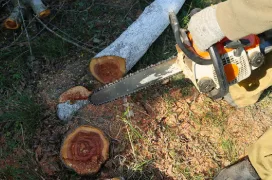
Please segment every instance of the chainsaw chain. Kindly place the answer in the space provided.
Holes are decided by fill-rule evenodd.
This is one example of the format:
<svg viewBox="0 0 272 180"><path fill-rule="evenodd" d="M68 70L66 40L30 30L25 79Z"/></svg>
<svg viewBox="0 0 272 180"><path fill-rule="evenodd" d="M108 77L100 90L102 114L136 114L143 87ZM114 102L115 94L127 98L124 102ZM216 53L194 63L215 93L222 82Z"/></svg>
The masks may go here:
<svg viewBox="0 0 272 180"><path fill-rule="evenodd" d="M165 60L163 60L155 64L153 64L143 69L137 71L133 73L131 73L122 78L111 83L105 85L93 91L93 92L89 97L89 98L96 93L104 89L109 88L113 85L130 77L136 74L142 73L142 72L146 70L154 67L166 62L175 59L173 58L177 58L177 56L173 56ZM93 103L89 100L90 103L94 105L100 105L111 102L124 97L135 93L145 89L166 79L170 77L167 77L150 83L148 83L140 88L139 88L136 90L129 92L125 95L118 97L109 101L107 101L99 103ZM175 75L174 73L173 75Z"/></svg>

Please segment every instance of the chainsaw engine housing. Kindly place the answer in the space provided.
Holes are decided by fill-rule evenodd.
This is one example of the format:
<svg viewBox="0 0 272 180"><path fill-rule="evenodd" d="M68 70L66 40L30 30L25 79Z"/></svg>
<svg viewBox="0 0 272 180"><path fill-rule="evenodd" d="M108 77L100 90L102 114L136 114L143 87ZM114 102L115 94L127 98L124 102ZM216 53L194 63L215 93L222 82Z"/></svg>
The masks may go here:
<svg viewBox="0 0 272 180"><path fill-rule="evenodd" d="M247 78L251 75L251 71L261 66L264 60L264 57L261 52L260 47L260 41L258 37L254 35L250 35L244 38L249 43L243 47L240 46L233 48L226 47L230 41L226 38L216 44L217 49L223 62L224 67L224 71L229 85L235 84ZM217 76L213 65L201 65L187 59L183 61L184 65L184 74L191 79L200 92L207 93L213 88L220 88ZM194 43L189 33L188 35L190 41L192 50L198 55L204 59L209 59L210 57L208 52L204 52L199 50Z"/></svg>

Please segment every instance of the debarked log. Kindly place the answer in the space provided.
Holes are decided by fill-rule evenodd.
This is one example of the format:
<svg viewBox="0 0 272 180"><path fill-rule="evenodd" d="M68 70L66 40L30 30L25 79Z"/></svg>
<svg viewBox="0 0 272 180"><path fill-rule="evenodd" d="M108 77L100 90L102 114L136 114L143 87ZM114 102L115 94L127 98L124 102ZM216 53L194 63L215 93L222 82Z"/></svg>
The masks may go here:
<svg viewBox="0 0 272 180"><path fill-rule="evenodd" d="M146 52L151 45L161 34L166 28L169 24L169 12L173 12L177 13L183 5L185 0L156 0L148 6L147 6L143 12L135 22L131 25L111 44L99 53L93 58L91 60L89 68L91 73L96 79L103 83L109 83L121 78L126 73L135 65Z"/></svg>

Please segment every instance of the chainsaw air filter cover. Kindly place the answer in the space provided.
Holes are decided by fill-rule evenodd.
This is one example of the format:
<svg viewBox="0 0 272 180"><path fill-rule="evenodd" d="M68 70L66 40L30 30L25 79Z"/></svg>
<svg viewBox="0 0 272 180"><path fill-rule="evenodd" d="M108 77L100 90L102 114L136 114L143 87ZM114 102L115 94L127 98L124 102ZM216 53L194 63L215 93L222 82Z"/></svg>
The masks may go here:
<svg viewBox="0 0 272 180"><path fill-rule="evenodd" d="M246 51L242 51L241 55L238 57L237 58L234 54L234 51L231 51L221 56L224 66L224 70L226 74L227 79L230 85L235 84L249 77L251 73L251 69ZM213 79L215 79L215 81L218 85L218 82L214 69L213 70Z"/></svg>

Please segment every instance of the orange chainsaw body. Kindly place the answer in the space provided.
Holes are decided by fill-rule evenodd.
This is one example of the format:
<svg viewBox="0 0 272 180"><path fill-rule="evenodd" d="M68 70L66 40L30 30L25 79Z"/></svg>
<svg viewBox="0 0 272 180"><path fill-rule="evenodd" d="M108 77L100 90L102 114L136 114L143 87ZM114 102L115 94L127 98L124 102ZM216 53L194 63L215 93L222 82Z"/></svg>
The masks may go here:
<svg viewBox="0 0 272 180"><path fill-rule="evenodd" d="M238 64L230 63L228 64L224 64L224 70L226 74L227 80L229 82L231 82L236 79L239 74L239 67L236 65ZM194 42L190 33L188 33L188 37L190 41L191 45L190 49L193 51L199 56L204 59L210 59L210 56L208 52L199 50L199 49ZM227 38L225 38L216 44L216 47L218 51L221 56L229 53L232 51L234 51L236 49L226 48L225 45L227 41L228 43L229 39ZM242 39L246 39L250 41L250 45L245 47L245 51L248 51L257 47L260 45L260 40L258 36L254 35L250 35L245 37Z"/></svg>
<svg viewBox="0 0 272 180"><path fill-rule="evenodd" d="M210 56L208 52L207 51L203 51L199 50L199 49L194 42L190 33L188 33L188 37L194 50L196 54L205 59L210 59ZM243 38L244 39L248 39L250 41L250 45L244 48L246 51L251 49L255 48L260 45L260 40L258 36L254 35L249 35ZM234 49L225 48L224 45L229 39L227 38L225 38L216 44L216 46L218 51L220 55L221 55L225 54L234 50Z"/></svg>

